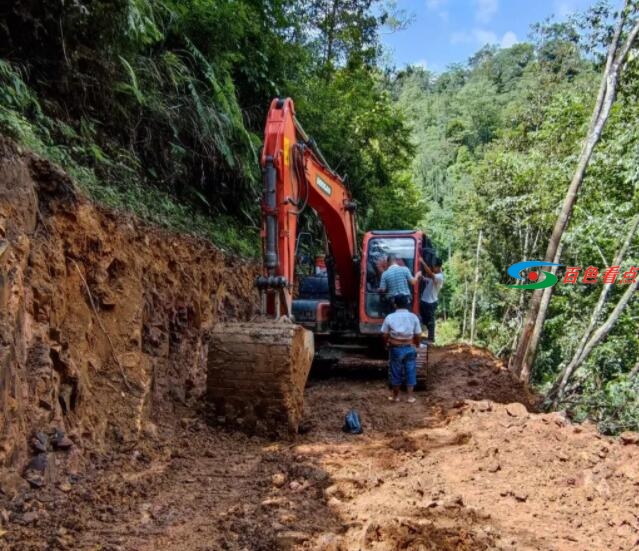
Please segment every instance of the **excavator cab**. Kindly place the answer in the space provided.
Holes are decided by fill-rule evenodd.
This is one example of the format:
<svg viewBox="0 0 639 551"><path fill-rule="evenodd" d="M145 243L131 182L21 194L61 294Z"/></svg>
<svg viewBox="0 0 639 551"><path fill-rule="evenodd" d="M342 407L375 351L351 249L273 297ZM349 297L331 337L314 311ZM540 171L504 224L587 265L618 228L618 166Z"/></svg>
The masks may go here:
<svg viewBox="0 0 639 551"><path fill-rule="evenodd" d="M365 234L362 249L362 257L359 302L359 330L362 335L379 335L380 330L384 317L392 311L391 297L384 293L379 291L381 276L388 266L388 255L392 253L396 255L399 264L408 267L413 275L419 270L419 260L425 240L424 232L408 230L393 230L389 231L370 231ZM414 288L411 309L414 313L419 314L419 288Z"/></svg>
<svg viewBox="0 0 639 551"><path fill-rule="evenodd" d="M388 255L395 254L399 264L408 267L413 275L420 269L419 262L420 256L424 258L424 246L430 244L422 231L400 230L370 231L365 234L362 250L362 260L359 264L360 274L358 308L353 310L352 330L359 330L360 335L378 337L384 317L393 311L391 297L386 293L379 291L382 273L388 268ZM330 275L323 271L316 269L315 274L300 277L297 296L293 302L293 315L296 322L317 335L328 335L335 327L331 323ZM419 316L419 287L413 289L411 310ZM336 285L339 289L339 275L336 275Z"/></svg>

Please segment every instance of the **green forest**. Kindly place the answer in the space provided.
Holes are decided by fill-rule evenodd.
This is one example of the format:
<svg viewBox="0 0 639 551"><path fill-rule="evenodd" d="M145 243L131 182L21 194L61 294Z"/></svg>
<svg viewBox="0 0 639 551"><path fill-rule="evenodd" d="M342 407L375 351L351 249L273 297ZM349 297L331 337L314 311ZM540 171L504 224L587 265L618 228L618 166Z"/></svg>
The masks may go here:
<svg viewBox="0 0 639 551"><path fill-rule="evenodd" d="M617 41L620 62L606 117L554 258L563 265L583 268L620 266L620 278L639 262L639 50L632 34L639 7L630 1L621 15L604 1L565 21L552 19L533 25L528 40L507 48L486 45L466 61L436 74L416 65L398 69L390 65L381 43L381 32L399 32L411 19L392 3L375 0L80 0L52 3L15 0L0 16L0 132L64 167L92 199L177 230L206 236L228 252L250 257L259 254L259 198L262 186L258 158L266 111L273 96L292 96L300 120L359 202L359 230L421 228L430 235L444 261L446 280L439 307L441 342L466 341L489 348L508 363L515 357L534 293L509 287L508 266L523 260L545 258L557 218L583 152L610 59L609 46ZM639 308L635 284L562 284L561 277L544 312L543 330L529 372L515 370L547 397L545 406L566 409L575 420L592 419L605 433L639 429Z"/></svg>

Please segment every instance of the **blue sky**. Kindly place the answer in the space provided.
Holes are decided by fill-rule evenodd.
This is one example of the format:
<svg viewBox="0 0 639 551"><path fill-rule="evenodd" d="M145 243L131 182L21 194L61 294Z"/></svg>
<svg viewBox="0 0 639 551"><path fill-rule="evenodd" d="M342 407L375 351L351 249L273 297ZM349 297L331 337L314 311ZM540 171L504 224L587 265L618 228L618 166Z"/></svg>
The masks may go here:
<svg viewBox="0 0 639 551"><path fill-rule="evenodd" d="M397 0L397 8L404 11L413 18L407 29L391 33L386 31L381 38L394 65L400 67L410 64L420 64L433 71L440 72L452 63L465 61L484 44L491 43L507 47L519 41L526 41L530 25L554 14L559 20L576 11L581 11L594 4L596 0Z"/></svg>

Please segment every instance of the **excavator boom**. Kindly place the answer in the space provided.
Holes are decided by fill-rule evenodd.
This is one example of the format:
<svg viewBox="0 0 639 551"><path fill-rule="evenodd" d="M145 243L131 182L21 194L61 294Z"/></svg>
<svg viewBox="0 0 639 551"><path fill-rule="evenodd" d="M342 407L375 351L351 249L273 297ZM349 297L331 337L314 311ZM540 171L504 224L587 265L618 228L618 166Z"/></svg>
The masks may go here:
<svg viewBox="0 0 639 551"><path fill-rule="evenodd" d="M355 214L356 206L342 180L329 166L316 145L306 134L295 116L294 105L290 98L272 100L267 118L261 162L264 178L264 186L262 204L264 277L257 282L262 296L263 314L276 318L283 314L292 316L292 295L295 273L295 257L298 222L298 216L304 208L312 208L322 221L328 240L336 275L339 279L342 299L354 305L357 301L359 278L358 270L359 260L357 248Z"/></svg>

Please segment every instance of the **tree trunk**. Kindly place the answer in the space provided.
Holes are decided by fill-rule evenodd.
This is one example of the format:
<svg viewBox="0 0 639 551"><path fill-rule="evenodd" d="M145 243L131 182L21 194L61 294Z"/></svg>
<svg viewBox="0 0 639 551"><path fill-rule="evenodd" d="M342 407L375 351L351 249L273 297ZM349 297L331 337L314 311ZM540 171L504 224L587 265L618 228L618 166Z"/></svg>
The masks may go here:
<svg viewBox="0 0 639 551"><path fill-rule="evenodd" d="M623 310L634 295L639 285L639 276L633 284L629 285L619 301L604 323L594 332L588 341L579 357L573 359L563 372L563 375L557 389L556 397L553 401L553 407L556 408L562 397L566 386L572 374L586 361L594 347L598 345L608 334L614 326Z"/></svg>
<svg viewBox="0 0 639 551"><path fill-rule="evenodd" d="M571 371L574 365L580 358L583 354L586 346L595 328L607 299L612 284L604 284L597 302L593 310L588 328L585 331L579 344L567 366L563 369L547 396L554 399L553 405L556 406L558 393L560 389L564 389ZM639 227L639 214L632 221L628 232L622 244L616 254L612 265L617 266L621 264L636 232Z"/></svg>
<svg viewBox="0 0 639 551"><path fill-rule="evenodd" d="M330 13L327 17L328 21L326 33L326 53L325 64L327 81L330 80L331 72L331 64L334 53L334 45L337 22L336 19L339 0L333 0Z"/></svg>
<svg viewBox="0 0 639 551"><path fill-rule="evenodd" d="M467 326L468 312L468 281L465 275L464 284L464 307L463 320L461 336L462 334L462 340L465 338Z"/></svg>
<svg viewBox="0 0 639 551"><path fill-rule="evenodd" d="M479 258L481 245L482 235L482 230L480 230L478 236L476 255L475 277L471 310L470 342L471 346L473 344L476 334L476 304L477 294L479 283Z"/></svg>
<svg viewBox="0 0 639 551"><path fill-rule="evenodd" d="M556 258L560 242L571 218L576 199L581 188L592 153L600 138L615 99L619 76L624 61L639 32L639 19L632 27L621 49L619 47L621 32L630 9L630 0L626 0L625 6L621 13L608 53L606 65L586 138L573 176L546 250L545 260L551 262ZM536 290L533 295L524 327L513 362L513 370L524 382L528 383L535 356L538 342L531 346L535 325L544 323L546 317L539 316L544 294L543 290ZM552 297L552 287L547 289L547 302Z"/></svg>
<svg viewBox="0 0 639 551"><path fill-rule="evenodd" d="M530 343L525 355L520 378L526 381L530 380L531 371L534 359L531 355L532 351L536 351L541 338L543 326L543 321L545 320L552 295L552 287L543 289L537 321L534 325L530 339ZM554 263L558 263L564 246L560 243L555 256ZM558 267L553 265L550 270L552 274L556 274Z"/></svg>
<svg viewBox="0 0 639 551"><path fill-rule="evenodd" d="M635 377L639 375L639 359L633 368L629 373L628 377L631 378Z"/></svg>

